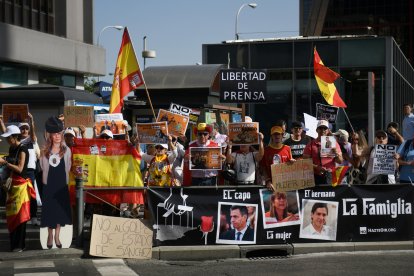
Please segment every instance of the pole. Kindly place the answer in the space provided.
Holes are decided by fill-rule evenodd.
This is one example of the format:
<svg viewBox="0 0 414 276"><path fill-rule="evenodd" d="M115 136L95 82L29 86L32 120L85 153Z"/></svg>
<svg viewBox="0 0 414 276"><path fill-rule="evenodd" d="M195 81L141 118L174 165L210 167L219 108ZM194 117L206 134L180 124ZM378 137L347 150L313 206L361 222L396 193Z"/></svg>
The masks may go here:
<svg viewBox="0 0 414 276"><path fill-rule="evenodd" d="M353 133L355 132L353 127L346 112L344 108L341 108L343 111L350 126Z"/></svg>
<svg viewBox="0 0 414 276"><path fill-rule="evenodd" d="M77 224L77 232L76 243L77 247L82 247L83 245L83 234L84 214L84 197L83 184L83 180L81 176L75 178L76 188L76 204Z"/></svg>

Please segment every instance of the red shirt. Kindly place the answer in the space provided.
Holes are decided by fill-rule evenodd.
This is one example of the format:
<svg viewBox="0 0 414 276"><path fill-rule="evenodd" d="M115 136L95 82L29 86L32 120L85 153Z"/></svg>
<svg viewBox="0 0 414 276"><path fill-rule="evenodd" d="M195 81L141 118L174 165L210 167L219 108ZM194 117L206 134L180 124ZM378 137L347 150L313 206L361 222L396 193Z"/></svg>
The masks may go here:
<svg viewBox="0 0 414 276"><path fill-rule="evenodd" d="M288 145L284 145L279 149L277 149L269 145L265 147L264 151L264 155L260 163L260 166L264 167L266 171L267 175L267 177L271 177L271 165L275 163L284 163L292 159L291 149ZM276 162L273 161L275 160Z"/></svg>
<svg viewBox="0 0 414 276"><path fill-rule="evenodd" d="M335 163L335 157L320 157L320 155L321 143L315 139L309 143L307 145L304 150L303 154L311 156L313 163L313 164L324 167L324 168L334 170L336 166ZM342 151L341 150L339 144L340 143L336 143L336 148L338 153ZM321 172L315 170L313 171L319 175L320 173Z"/></svg>

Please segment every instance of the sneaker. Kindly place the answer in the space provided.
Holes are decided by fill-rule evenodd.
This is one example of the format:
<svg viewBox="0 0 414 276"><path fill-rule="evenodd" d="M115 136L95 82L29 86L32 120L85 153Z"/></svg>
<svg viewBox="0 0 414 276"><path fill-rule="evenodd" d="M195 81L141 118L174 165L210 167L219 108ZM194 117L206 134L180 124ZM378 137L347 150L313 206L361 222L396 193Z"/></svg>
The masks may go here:
<svg viewBox="0 0 414 276"><path fill-rule="evenodd" d="M11 251L13 252L21 252L24 250L21 248L16 248Z"/></svg>
<svg viewBox="0 0 414 276"><path fill-rule="evenodd" d="M31 224L37 226L41 225L40 224L38 219L36 218L38 217L34 217L32 218L31 219Z"/></svg>

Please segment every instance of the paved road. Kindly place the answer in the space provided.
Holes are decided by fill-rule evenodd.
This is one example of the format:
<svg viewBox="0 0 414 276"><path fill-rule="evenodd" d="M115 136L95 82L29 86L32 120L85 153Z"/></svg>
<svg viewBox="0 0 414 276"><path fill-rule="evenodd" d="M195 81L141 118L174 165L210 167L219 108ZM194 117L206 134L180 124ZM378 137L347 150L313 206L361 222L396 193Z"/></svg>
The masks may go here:
<svg viewBox="0 0 414 276"><path fill-rule="evenodd" d="M287 258L271 259L233 259L198 262L173 262L153 260L148 261L113 259L79 259L35 260L24 260L0 262L0 275L10 275L29 276L40 275L44 276L61 275L100 275L104 276L157 275L167 276L178 275L195 275L199 276L231 275L239 276L256 275L349 275L390 275L394 276L401 275L412 275L414 270L414 250L408 251L391 251L339 253L321 253L291 256Z"/></svg>

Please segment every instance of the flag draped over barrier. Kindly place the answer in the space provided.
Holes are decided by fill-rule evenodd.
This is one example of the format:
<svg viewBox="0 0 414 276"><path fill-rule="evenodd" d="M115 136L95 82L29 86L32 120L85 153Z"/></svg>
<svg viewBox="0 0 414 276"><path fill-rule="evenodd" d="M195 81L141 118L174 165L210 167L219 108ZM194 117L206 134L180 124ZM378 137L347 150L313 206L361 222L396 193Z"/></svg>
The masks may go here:
<svg viewBox="0 0 414 276"><path fill-rule="evenodd" d="M72 161L73 169L70 178L70 189L72 203L75 199L75 173L82 176L84 187L99 188L138 187L144 186L140 170L141 157L135 148L129 145L126 140L81 139L76 139L76 145L72 149ZM104 191L92 191L93 194L113 204L126 203L143 203L143 192L136 190L108 190ZM93 203L100 203L100 201L87 195L84 202Z"/></svg>
<svg viewBox="0 0 414 276"><path fill-rule="evenodd" d="M321 92L327 103L334 106L346 108L347 107L340 96L338 91L335 86L334 82L340 75L332 70L325 66L320 57L315 46L314 53L314 72L316 81Z"/></svg>
<svg viewBox="0 0 414 276"><path fill-rule="evenodd" d="M114 78L110 103L110 113L120 113L124 102L123 99L127 94L135 89L144 83L140 68L129 35L127 28L125 28L122 39L122 43L119 52L118 56L115 70L114 74Z"/></svg>

